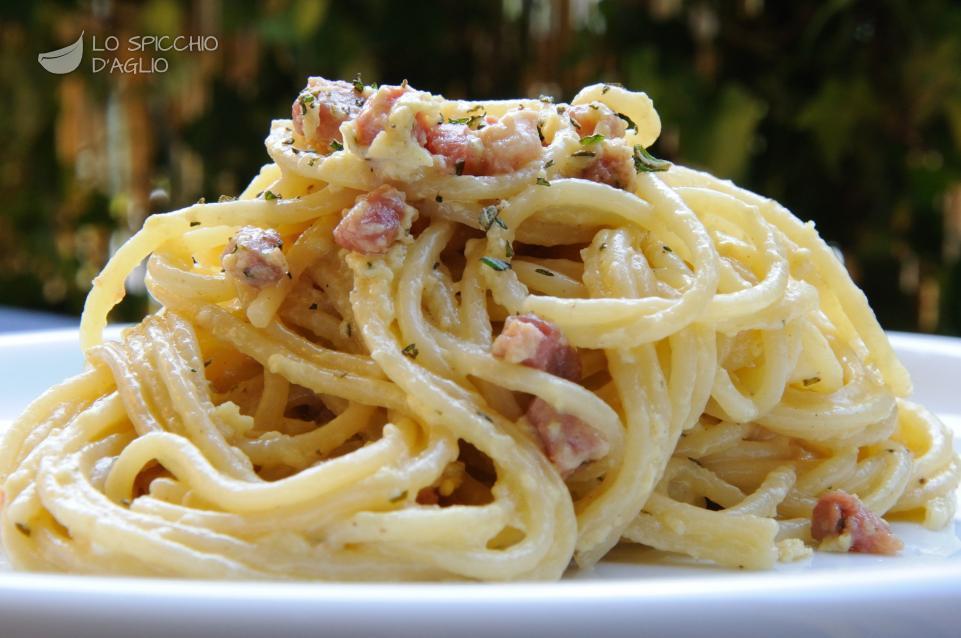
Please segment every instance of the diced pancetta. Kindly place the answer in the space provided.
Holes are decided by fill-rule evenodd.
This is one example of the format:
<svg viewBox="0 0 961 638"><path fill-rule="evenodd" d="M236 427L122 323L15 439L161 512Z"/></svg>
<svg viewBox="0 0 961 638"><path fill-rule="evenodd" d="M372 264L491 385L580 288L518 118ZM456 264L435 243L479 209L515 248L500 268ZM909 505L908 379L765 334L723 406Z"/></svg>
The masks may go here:
<svg viewBox="0 0 961 638"><path fill-rule="evenodd" d="M593 146L596 155L581 172L580 177L617 188L627 188L636 174L634 166L632 151L624 144L603 141Z"/></svg>
<svg viewBox="0 0 961 638"><path fill-rule="evenodd" d="M343 248L369 255L384 254L400 236L406 225L411 223L416 211L405 204L405 193L385 184L365 195L358 197L354 205L344 216L333 232L335 242Z"/></svg>
<svg viewBox="0 0 961 638"><path fill-rule="evenodd" d="M532 314L508 317L501 333L492 344L492 355L507 361L539 369L572 381L579 381L581 373L580 362L575 348L570 345L557 326ZM567 476L585 462L601 458L609 452L608 442L594 429L576 416L560 413L551 405L539 397L535 397L530 404L526 413L527 418L535 430L548 457L563 476Z"/></svg>
<svg viewBox="0 0 961 638"><path fill-rule="evenodd" d="M283 242L276 230L247 226L240 229L229 241L222 255L222 266L227 274L239 282L259 289L278 284L289 272L286 259L281 249Z"/></svg>
<svg viewBox="0 0 961 638"><path fill-rule="evenodd" d="M573 125L581 137L599 134L607 138L616 138L623 137L627 130L627 123L605 104L597 102L569 107L567 111Z"/></svg>
<svg viewBox="0 0 961 638"><path fill-rule="evenodd" d="M812 538L821 543L820 548L824 550L892 555L897 553L903 546L902 542L891 532L887 522L870 510L855 496L840 490L824 493L819 499L812 512L811 531Z"/></svg>
<svg viewBox="0 0 961 638"><path fill-rule="evenodd" d="M561 475L565 477L586 462L602 458L609 452L609 444L596 430L576 416L560 413L552 405L536 396L532 401L526 413L527 419L534 427L548 457L558 470Z"/></svg>
<svg viewBox="0 0 961 638"><path fill-rule="evenodd" d="M581 372L579 359L576 351L567 341L557 326L533 314L507 316L501 333L492 343L492 354L507 361L533 367L573 381L579 380Z"/></svg>
<svg viewBox="0 0 961 638"><path fill-rule="evenodd" d="M332 141L343 142L339 128L341 124L358 116L365 102L364 93L357 91L355 85L342 81L332 81L319 77L310 77L306 87L295 100L292 106L292 117L295 131L304 138L308 146L323 153L330 151Z"/></svg>
<svg viewBox="0 0 961 638"><path fill-rule="evenodd" d="M512 172L541 157L543 150L538 128L538 115L529 110L510 111L499 119L488 118L483 128L473 129L464 124L430 122L425 115L418 116L415 137L429 152L444 159L449 171L465 175L484 176L500 175Z"/></svg>
<svg viewBox="0 0 961 638"><path fill-rule="evenodd" d="M382 86L368 99L356 119L356 132L357 142L364 146L370 145L376 136L386 128L390 112L395 102L411 88L404 84L400 86Z"/></svg>

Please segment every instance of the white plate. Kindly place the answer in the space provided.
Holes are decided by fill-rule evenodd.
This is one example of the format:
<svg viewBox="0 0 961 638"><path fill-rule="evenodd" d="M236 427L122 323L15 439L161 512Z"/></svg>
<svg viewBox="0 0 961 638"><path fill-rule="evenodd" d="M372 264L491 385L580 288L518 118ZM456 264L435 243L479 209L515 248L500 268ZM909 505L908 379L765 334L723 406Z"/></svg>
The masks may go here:
<svg viewBox="0 0 961 638"><path fill-rule="evenodd" d="M772 572L738 572L671 558L636 547L618 548L593 571L572 573L561 583L483 584L363 584L207 582L28 574L0 571L0 636L97 636L206 636L357 635L422 636L430 634L552 636L754 635L867 635L958 636L961 628L961 518L949 529L935 534L911 525L894 525L907 546L900 557L818 554L809 562L780 566ZM82 366L75 330L1 335L0 341L0 423L12 419L33 397ZM914 378L917 399L944 418L961 435L961 340L894 333L891 339Z"/></svg>

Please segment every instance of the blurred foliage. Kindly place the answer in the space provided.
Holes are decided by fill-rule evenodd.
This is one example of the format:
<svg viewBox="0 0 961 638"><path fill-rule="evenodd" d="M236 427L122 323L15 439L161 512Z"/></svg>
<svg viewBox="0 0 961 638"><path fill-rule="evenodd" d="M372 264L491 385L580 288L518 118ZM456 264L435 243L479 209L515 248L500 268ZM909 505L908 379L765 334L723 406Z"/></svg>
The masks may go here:
<svg viewBox="0 0 961 638"><path fill-rule="evenodd" d="M0 163L0 303L78 313L90 281L114 247L140 225L147 214L238 190L266 159L262 144L270 119L287 115L293 97L310 74L394 83L406 78L416 87L456 97L505 97L546 93L568 100L581 85L601 80L619 82L652 95L665 126L655 152L676 161L700 166L781 201L803 218L815 220L821 233L839 246L886 328L961 333L961 5L947 0L893 1L688 1L506 0L476 3L369 0L346 2L296 0L183 2L155 0L139 3L98 0L91 2L4 3L0 9L0 135L6 144ZM48 75L36 62L36 55L73 41L82 29L86 47L109 36L202 34L219 38L216 52L165 53L170 70L156 74L91 73L89 49L80 70L65 76ZM132 296L119 315L132 319L145 310L144 294Z"/></svg>

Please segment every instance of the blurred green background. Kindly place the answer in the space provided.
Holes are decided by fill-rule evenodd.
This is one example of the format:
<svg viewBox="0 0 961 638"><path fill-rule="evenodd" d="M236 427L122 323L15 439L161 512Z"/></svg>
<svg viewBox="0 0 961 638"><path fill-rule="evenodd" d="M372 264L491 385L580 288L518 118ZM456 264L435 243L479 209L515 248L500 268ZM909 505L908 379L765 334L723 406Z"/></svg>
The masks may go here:
<svg viewBox="0 0 961 638"><path fill-rule="evenodd" d="M179 2L160 0L136 3L98 0L91 2L9 2L0 7L0 141L0 304L78 315L91 280L112 250L140 226L147 214L238 191L266 159L262 144L271 118L289 116L289 105L309 74L391 83L407 78L415 87L455 97L507 97L545 93L567 100L584 84L612 80L650 93L665 125L654 152L675 161L703 167L781 201L802 218L815 220L822 234L842 248L853 276L865 289L885 328L961 335L961 4L944 0L903 2L650 0L629 2L586 0L504 0L465 2L312 2L305 0ZM89 49L78 71L53 76L38 65L37 55L73 42L83 30L87 47L112 35L122 41L119 56L149 59L155 54L124 51L130 35L214 35L220 44L214 52L161 53L170 66L165 73L92 73ZM135 319L146 310L146 297L133 277L134 294L120 308L118 318Z"/></svg>

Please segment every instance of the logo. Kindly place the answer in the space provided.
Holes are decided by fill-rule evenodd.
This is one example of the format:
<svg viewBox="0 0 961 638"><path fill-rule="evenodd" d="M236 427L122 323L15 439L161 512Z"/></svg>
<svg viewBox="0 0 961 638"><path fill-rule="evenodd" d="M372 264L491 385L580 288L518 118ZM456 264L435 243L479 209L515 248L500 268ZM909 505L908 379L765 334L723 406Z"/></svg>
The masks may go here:
<svg viewBox="0 0 961 638"><path fill-rule="evenodd" d="M42 67L53 74L67 74L77 69L82 61L83 51L83 37L84 33L82 32L79 38L71 44L63 48L53 51L39 54L38 60Z"/></svg>
<svg viewBox="0 0 961 638"><path fill-rule="evenodd" d="M91 35L91 73L143 74L164 73L169 69L168 53L210 52L219 49L218 37L210 35L171 36L167 35L134 35L122 40L116 36L110 35L98 42L98 35ZM46 71L56 74L69 74L79 67L83 57L84 48L84 31L74 43L57 50L39 54L38 61Z"/></svg>

